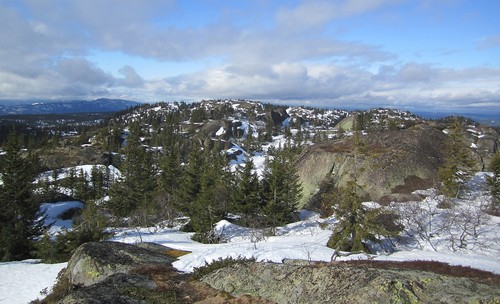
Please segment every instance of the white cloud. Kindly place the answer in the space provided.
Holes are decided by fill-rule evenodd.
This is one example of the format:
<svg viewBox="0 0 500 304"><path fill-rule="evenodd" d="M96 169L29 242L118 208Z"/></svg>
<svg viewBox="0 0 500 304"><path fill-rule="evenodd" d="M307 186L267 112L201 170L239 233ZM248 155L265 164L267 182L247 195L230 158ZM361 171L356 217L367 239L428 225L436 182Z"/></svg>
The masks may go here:
<svg viewBox="0 0 500 304"><path fill-rule="evenodd" d="M289 8L290 7L284 8L278 11L277 16L278 23L283 27L296 30L301 29L305 29L316 28L325 24L335 19L345 18L357 15L371 11L388 4L399 2L392 0L366 0L362 1L356 0L305 0L295 7Z"/></svg>
<svg viewBox="0 0 500 304"><path fill-rule="evenodd" d="M119 73L123 75L125 77L122 79L120 79L120 84L124 85L123 86L131 88L138 87L142 86L144 83L144 79L139 75L137 73L133 68L127 65L122 67L119 71Z"/></svg>
<svg viewBox="0 0 500 304"><path fill-rule="evenodd" d="M493 65L488 67L450 68L426 62L406 62L380 45L374 45L332 34L340 21L363 17L364 14L396 6L400 3L409 4L403 0L318 0L291 2L275 2L265 7L275 9L270 12L257 12L258 5L247 5L245 10L235 14L221 13L210 22L197 26L175 23L182 21L180 8L185 2L154 0L95 0L77 1L55 0L25 0L14 2L0 1L0 58L0 98L70 98L92 96L141 96L151 100L182 96L194 99L227 97L273 100L301 101L340 107L357 105L372 106L380 105L454 107L462 106L489 107L496 104L500 107L500 68ZM189 74L174 73L175 77L152 79L138 73L142 69L133 62L121 62L114 65L120 67L118 78L86 58L90 50L122 53L131 58L146 58L151 61L198 63L199 67ZM486 49L498 47L498 35L490 35L477 42L477 48L484 53ZM258 27L245 26L265 17L271 18ZM199 62L211 62L204 65Z"/></svg>

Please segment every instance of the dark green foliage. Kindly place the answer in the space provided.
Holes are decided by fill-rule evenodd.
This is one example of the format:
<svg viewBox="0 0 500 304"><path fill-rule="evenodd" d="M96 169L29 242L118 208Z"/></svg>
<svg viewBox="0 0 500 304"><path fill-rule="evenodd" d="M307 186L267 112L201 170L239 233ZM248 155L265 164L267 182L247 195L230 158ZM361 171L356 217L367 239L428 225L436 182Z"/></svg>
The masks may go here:
<svg viewBox="0 0 500 304"><path fill-rule="evenodd" d="M81 245L88 242L97 242L109 238L112 234L104 231L108 224L101 208L97 206L91 201L86 204L80 217L73 217L74 221L73 229L64 231L54 236L46 234L37 242L36 247L37 250L36 255L46 263L58 263L68 261L76 249Z"/></svg>
<svg viewBox="0 0 500 304"><path fill-rule="evenodd" d="M3 159L1 176L3 183L0 187L0 260L3 261L24 259L30 257L35 238L41 234L41 227L38 221L39 213L39 203L33 199L33 183L38 166L38 158L21 150L22 146L21 139L13 130L10 134L3 148L6 153Z"/></svg>
<svg viewBox="0 0 500 304"><path fill-rule="evenodd" d="M207 119L207 116L205 110L201 107L200 107L193 110L192 109L191 116L191 122L194 123L198 123L202 122Z"/></svg>
<svg viewBox="0 0 500 304"><path fill-rule="evenodd" d="M237 172L236 181L233 191L234 210L238 213L242 215L242 225L248 225L256 219L261 212L260 184L256 173L254 171L254 165L251 159L249 158L245 161L245 166Z"/></svg>
<svg viewBox="0 0 500 304"><path fill-rule="evenodd" d="M189 155L188 162L184 169L182 173L181 178L178 189L174 193L175 200L177 209L183 213L188 214L191 209L192 209L192 205L198 196L201 188L201 177L203 165L203 156L201 148L194 148Z"/></svg>
<svg viewBox="0 0 500 304"><path fill-rule="evenodd" d="M492 214L496 214L500 213L500 152L497 152L493 157L490 166L490 170L492 171L493 175L487 179L490 189L492 197L492 202L489 210Z"/></svg>
<svg viewBox="0 0 500 304"><path fill-rule="evenodd" d="M74 197L77 183L77 173L75 168L71 168L68 173L66 178L61 182L63 187L65 187L69 189L70 191L70 196Z"/></svg>
<svg viewBox="0 0 500 304"><path fill-rule="evenodd" d="M461 124L459 119L456 119L451 127L449 135L449 139L445 153L447 155L445 163L438 168L438 176L441 183L441 191L449 197L454 197L458 196L460 189L462 177L459 175L459 171L466 169L471 165L471 161L469 158L468 151L464 143L464 137Z"/></svg>
<svg viewBox="0 0 500 304"><path fill-rule="evenodd" d="M122 179L114 184L110 189L110 200L107 205L114 214L118 216L126 216L137 210L141 204L151 201L156 187L156 183L155 178L156 174L153 164L153 157L152 153L143 147L140 141L140 134L141 130L139 125L135 123L130 126L130 132L127 138L127 143L124 149L125 158L122 164L121 170L122 174Z"/></svg>
<svg viewBox="0 0 500 304"><path fill-rule="evenodd" d="M185 185L188 190L186 192L188 200L183 202L188 203L187 212L191 220L191 225L198 234L198 241L207 242L213 242L213 238L210 233L214 224L223 219L229 208L231 195L229 194L228 182L231 178L230 174L225 171L226 165L226 159L219 153L217 147L212 150L205 150L201 159L195 157L192 159L195 163L199 162L201 166L197 177L193 175L192 179L199 185L195 190L191 185ZM192 173L194 168L187 172ZM206 235L206 240L203 239Z"/></svg>
<svg viewBox="0 0 500 304"><path fill-rule="evenodd" d="M293 157L288 150L278 150L274 153L273 157L268 160L267 165L263 174L262 185L262 193L261 193L263 208L262 210L267 222L273 227L276 227L294 220L293 216L298 202L302 194L302 187L294 165Z"/></svg>
<svg viewBox="0 0 500 304"><path fill-rule="evenodd" d="M93 229L88 226L82 226L74 230L70 230L58 234L54 237L45 234L37 243L36 248L36 256L41 259L45 263L56 263L67 262L71 257L75 250L81 245L88 242L95 242L103 240L112 236L108 233L106 233L101 229Z"/></svg>
<svg viewBox="0 0 500 304"><path fill-rule="evenodd" d="M327 244L328 247L343 251L366 251L363 241L368 238L372 239L375 237L367 231L365 226L366 216L366 211L363 207L360 197L356 193L356 184L352 181L346 188L340 189L332 195L331 199L333 200L332 208L334 209L334 213L339 221L335 227L331 236Z"/></svg>
<svg viewBox="0 0 500 304"><path fill-rule="evenodd" d="M360 198L357 194L357 186L354 182L350 182L345 188L341 188L332 194L326 195L332 202L332 207L338 221L327 244L328 247L341 251L345 251L356 252L361 251L368 252L367 241L377 242L379 235L386 236L397 236L403 227L394 223L397 218L395 214L389 213L383 213L379 208L371 209L364 207Z"/></svg>
<svg viewBox="0 0 500 304"><path fill-rule="evenodd" d="M231 266L237 264L243 264L243 265L256 262L256 260L254 257L250 258L246 258L239 256L236 258L230 257L224 258L220 258L209 263L205 262L205 265L200 267L196 267L193 269L195 278L200 279L205 276L219 269Z"/></svg>

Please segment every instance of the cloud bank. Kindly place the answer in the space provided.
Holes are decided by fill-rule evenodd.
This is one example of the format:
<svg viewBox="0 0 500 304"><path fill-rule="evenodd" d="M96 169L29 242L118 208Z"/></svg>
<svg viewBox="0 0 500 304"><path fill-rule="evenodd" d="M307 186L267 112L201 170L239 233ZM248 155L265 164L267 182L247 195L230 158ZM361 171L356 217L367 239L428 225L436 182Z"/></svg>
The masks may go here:
<svg viewBox="0 0 500 304"><path fill-rule="evenodd" d="M150 101L159 100L215 98L240 98L311 104L336 107L395 107L469 111L500 111L500 66L485 59L485 64L443 66L433 59L409 60L388 46L349 36L358 29L366 28L366 22L385 25L411 8L412 2L403 0L337 1L229 1L220 6L204 1L182 1L97 0L75 1L53 0L23 0L15 3L0 0L0 18L3 22L0 32L0 99L61 99L130 96L138 100ZM135 65L133 58L140 58L160 64L171 62L196 65L190 72L165 70L163 77L151 77L137 72L142 67ZM116 70L106 70L90 58L96 50L103 52L120 52L131 61L115 62ZM470 43L479 56L499 50L498 33L479 36ZM431 10L433 4L423 1L416 4L422 10ZM442 56L461 51L449 48Z"/></svg>

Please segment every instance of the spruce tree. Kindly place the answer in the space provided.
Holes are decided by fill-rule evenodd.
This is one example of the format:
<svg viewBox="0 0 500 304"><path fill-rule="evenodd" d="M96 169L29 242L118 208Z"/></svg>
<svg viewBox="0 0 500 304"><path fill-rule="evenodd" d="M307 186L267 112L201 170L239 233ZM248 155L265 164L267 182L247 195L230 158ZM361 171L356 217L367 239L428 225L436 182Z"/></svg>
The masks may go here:
<svg viewBox="0 0 500 304"><path fill-rule="evenodd" d="M364 251L366 250L363 244L364 239L372 237L365 228L365 212L360 197L357 195L356 190L357 185L353 182L349 182L346 187L335 192L331 198L335 201L332 206L338 222L333 231L332 235L327 243L328 247L343 251Z"/></svg>
<svg viewBox="0 0 500 304"><path fill-rule="evenodd" d="M245 162L245 166L237 171L235 185L234 183L233 198L234 210L242 215L243 224L248 226L250 222L255 222L256 219L261 211L260 184L257 175L254 171L254 165L251 158L247 158Z"/></svg>
<svg viewBox="0 0 500 304"><path fill-rule="evenodd" d="M263 212L269 225L276 227L292 220L302 193L302 188L292 157L283 150L277 150L272 157L268 159L263 175L262 186Z"/></svg>
<svg viewBox="0 0 500 304"><path fill-rule="evenodd" d="M201 172L200 183L200 190L190 209L189 213L192 225L197 232L205 233L210 231L215 223L223 218L226 208L228 195L223 176L222 168L216 158L213 155L207 159L210 161L205 161Z"/></svg>
<svg viewBox="0 0 500 304"><path fill-rule="evenodd" d="M188 158L188 162L181 174L181 181L178 188L174 193L175 204L178 210L186 215L188 215L193 206L191 206L198 196L201 188L201 175L204 161L203 156L203 151L198 147L194 147L191 151Z"/></svg>
<svg viewBox="0 0 500 304"><path fill-rule="evenodd" d="M39 203L34 200L32 196L33 192L33 184L36 174L35 170L39 167L37 157L22 152L22 145L21 138L13 130L9 135L3 147L5 152L1 175L2 184L0 186L0 260L5 261L29 258L34 244L35 238L41 234L41 227L37 220L39 217Z"/></svg>
<svg viewBox="0 0 500 304"><path fill-rule="evenodd" d="M497 215L500 211L500 152L497 152L493 157L490 165L490 169L492 172L492 176L488 177L487 179L490 189L492 197L492 201L490 207L490 213Z"/></svg>
<svg viewBox="0 0 500 304"><path fill-rule="evenodd" d="M369 252L367 245L367 241L378 242L378 236L397 236L403 227L395 224L397 217L393 214L388 212L384 212L379 208L369 209L363 206L362 202L357 192L357 186L355 182L351 181L345 186L332 193L323 196L331 201L333 211L338 221L327 244L328 247L341 251L357 252L362 251Z"/></svg>
<svg viewBox="0 0 500 304"><path fill-rule="evenodd" d="M88 174L82 169L80 169L76 176L74 195L76 199L83 201L85 201L89 199L91 190L90 191L89 179Z"/></svg>
<svg viewBox="0 0 500 304"><path fill-rule="evenodd" d="M458 118L455 118L449 133L449 138L447 143L445 152L446 154L446 160L444 164L438 168L438 176L441 182L441 191L449 197L457 197L459 193L461 176L459 175L459 171L471 165L471 162L468 155L468 151L464 143L461 123Z"/></svg>
<svg viewBox="0 0 500 304"><path fill-rule="evenodd" d="M130 128L130 132L127 138L127 143L124 149L124 159L121 167L122 179L113 184L110 190L110 200L107 205L115 215L122 216L129 216L138 209L140 205L153 199L154 191L156 187L155 178L156 174L154 166L152 153L142 146L140 139L140 125L137 123L133 123Z"/></svg>

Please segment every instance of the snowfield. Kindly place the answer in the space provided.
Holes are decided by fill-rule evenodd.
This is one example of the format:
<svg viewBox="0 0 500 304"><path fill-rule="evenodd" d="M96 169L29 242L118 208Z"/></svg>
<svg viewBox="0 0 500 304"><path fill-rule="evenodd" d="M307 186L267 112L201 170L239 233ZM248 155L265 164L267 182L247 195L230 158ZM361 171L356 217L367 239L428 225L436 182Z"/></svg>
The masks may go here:
<svg viewBox="0 0 500 304"><path fill-rule="evenodd" d="M40 293L43 290L50 290L56 281L57 275L59 271L66 267L66 263L56 264L42 264L35 260L25 260L27 261L0 263L0 303L12 304L17 303L27 303L38 298L41 299L46 297Z"/></svg>
<svg viewBox="0 0 500 304"><path fill-rule="evenodd" d="M377 254L369 256L370 259L395 261L428 260L444 262L453 265L467 266L500 274L500 218L477 212L488 201L489 195L484 189L486 173L481 172L475 175L468 184L468 191L462 195L466 198L453 200L454 208L446 209L436 208L443 199L432 190L418 191L420 194L428 196L421 202L407 203L412 220L422 221L429 230L423 231L416 225L408 225L399 238L391 239L396 247L389 246L388 240L377 246ZM268 261L280 263L285 259L299 259L313 261L331 261L334 253L326 244L337 221L334 217L322 218L316 213L305 210L300 210L300 221L277 228L275 236L270 236L268 231L243 227L236 225L224 220L216 224L215 230L222 241L220 244L202 244L191 240L192 233L180 232L179 227L165 228L161 226L124 229L111 229L116 234L109 240L128 243L153 242L172 248L191 252L172 264L181 272L192 272L194 268L202 266L220 258L231 257L254 257L258 261ZM37 298L42 298L41 291L51 289L59 272L66 264L42 264L35 260L28 261L0 263L0 303L26 303ZM47 212L47 221L51 221L55 230L68 228L69 223L59 219L58 215L71 208L79 208L81 203L69 202L61 202L43 207ZM366 254L356 254L343 257L335 257L336 261L350 259L368 259ZM469 217L477 222L477 226L463 226L463 221ZM465 230L476 233L474 240L468 233L459 244L460 238ZM376 207L376 203L366 202L366 206Z"/></svg>

